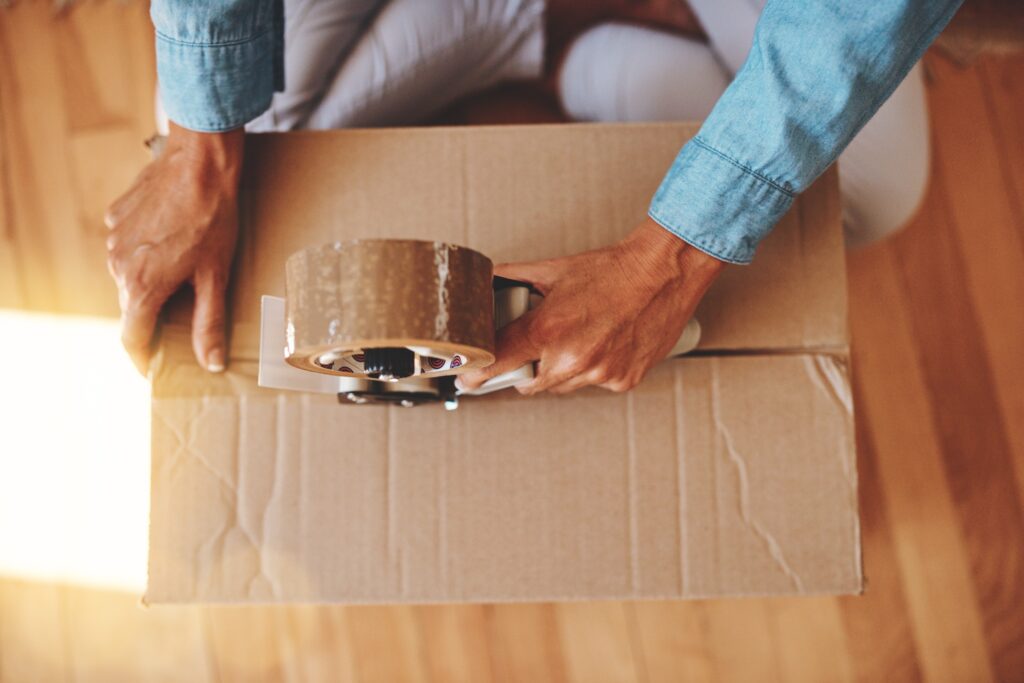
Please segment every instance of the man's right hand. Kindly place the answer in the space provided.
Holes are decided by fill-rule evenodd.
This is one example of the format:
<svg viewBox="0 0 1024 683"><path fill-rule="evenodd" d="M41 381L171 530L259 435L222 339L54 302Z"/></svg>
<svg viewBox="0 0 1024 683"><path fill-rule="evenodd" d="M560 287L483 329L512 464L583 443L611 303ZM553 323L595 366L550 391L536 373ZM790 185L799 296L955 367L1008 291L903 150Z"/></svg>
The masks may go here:
<svg viewBox="0 0 1024 683"><path fill-rule="evenodd" d="M223 371L226 361L225 296L237 235L237 197L245 137L242 129L221 133L196 133L172 124L164 152L141 172L131 188L111 205L104 220L111 231L107 241L109 269L117 284L122 315L122 342L140 372L147 373L153 332L163 303L184 283L191 283L196 294L192 328L193 349L200 364L211 372Z"/></svg>

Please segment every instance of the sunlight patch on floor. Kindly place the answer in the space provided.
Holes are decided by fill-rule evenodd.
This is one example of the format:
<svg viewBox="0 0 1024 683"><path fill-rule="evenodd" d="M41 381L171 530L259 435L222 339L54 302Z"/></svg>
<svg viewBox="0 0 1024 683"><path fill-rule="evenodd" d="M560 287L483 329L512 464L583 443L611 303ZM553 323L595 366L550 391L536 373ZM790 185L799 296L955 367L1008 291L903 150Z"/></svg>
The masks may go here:
<svg viewBox="0 0 1024 683"><path fill-rule="evenodd" d="M0 491L0 576L108 587L141 592L145 586L149 496L149 384L135 370L120 345L118 323L113 320L37 314L0 309Z"/></svg>

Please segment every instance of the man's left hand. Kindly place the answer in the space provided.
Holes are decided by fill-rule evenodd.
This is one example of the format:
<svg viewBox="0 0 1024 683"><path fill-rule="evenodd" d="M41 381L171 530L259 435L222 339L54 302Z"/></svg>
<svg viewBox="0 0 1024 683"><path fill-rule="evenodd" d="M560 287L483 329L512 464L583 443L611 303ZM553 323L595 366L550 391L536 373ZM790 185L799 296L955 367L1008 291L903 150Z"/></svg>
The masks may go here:
<svg viewBox="0 0 1024 683"><path fill-rule="evenodd" d="M696 249L648 218L616 245L569 257L498 266L494 274L532 284L545 298L539 306L498 331L496 361L488 367L459 376L458 386L472 390L488 379L536 361L535 379L517 389L525 395L545 391L562 394L593 384L620 393L636 386L652 366L664 359L676 343L704 293L724 267L725 263Z"/></svg>

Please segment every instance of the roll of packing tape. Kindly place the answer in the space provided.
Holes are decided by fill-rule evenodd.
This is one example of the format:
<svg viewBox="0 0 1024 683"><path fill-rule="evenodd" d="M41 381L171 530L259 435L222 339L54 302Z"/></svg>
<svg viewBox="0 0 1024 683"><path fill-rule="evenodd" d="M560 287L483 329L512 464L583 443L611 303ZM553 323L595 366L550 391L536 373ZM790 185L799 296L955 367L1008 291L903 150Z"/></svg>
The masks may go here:
<svg viewBox="0 0 1024 683"><path fill-rule="evenodd" d="M494 360L495 325L491 259L471 249L445 243L414 240L361 239L309 248L293 254L286 262L286 361L293 366L315 372L362 378L440 377L491 364ZM381 371L383 354L399 358L403 369Z"/></svg>

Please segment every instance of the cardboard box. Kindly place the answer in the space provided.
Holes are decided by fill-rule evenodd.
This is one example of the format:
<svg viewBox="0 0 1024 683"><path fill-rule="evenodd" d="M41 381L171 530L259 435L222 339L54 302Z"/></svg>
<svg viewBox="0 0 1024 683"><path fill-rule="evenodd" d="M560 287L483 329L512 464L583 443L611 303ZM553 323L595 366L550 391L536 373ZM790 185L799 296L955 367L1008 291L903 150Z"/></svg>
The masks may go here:
<svg viewBox="0 0 1024 683"><path fill-rule="evenodd" d="M421 238L465 244L504 262L564 255L611 243L642 220L650 197L675 154L697 127L673 125L580 125L344 131L255 137L248 143L242 205L242 235L235 276L229 372L213 377L196 367L181 316L165 325L154 371L152 497L148 602L433 602L660 598L860 592L862 584L846 321L844 263L835 172L829 172L804 195L763 245L754 266L728 268L697 312L705 333L696 356L664 362L634 391L621 395L592 388L567 397L521 397L513 391L467 400L457 409L339 405L332 397L266 390L256 387L260 295L284 295L284 259L294 251L311 244L362 236Z"/></svg>

